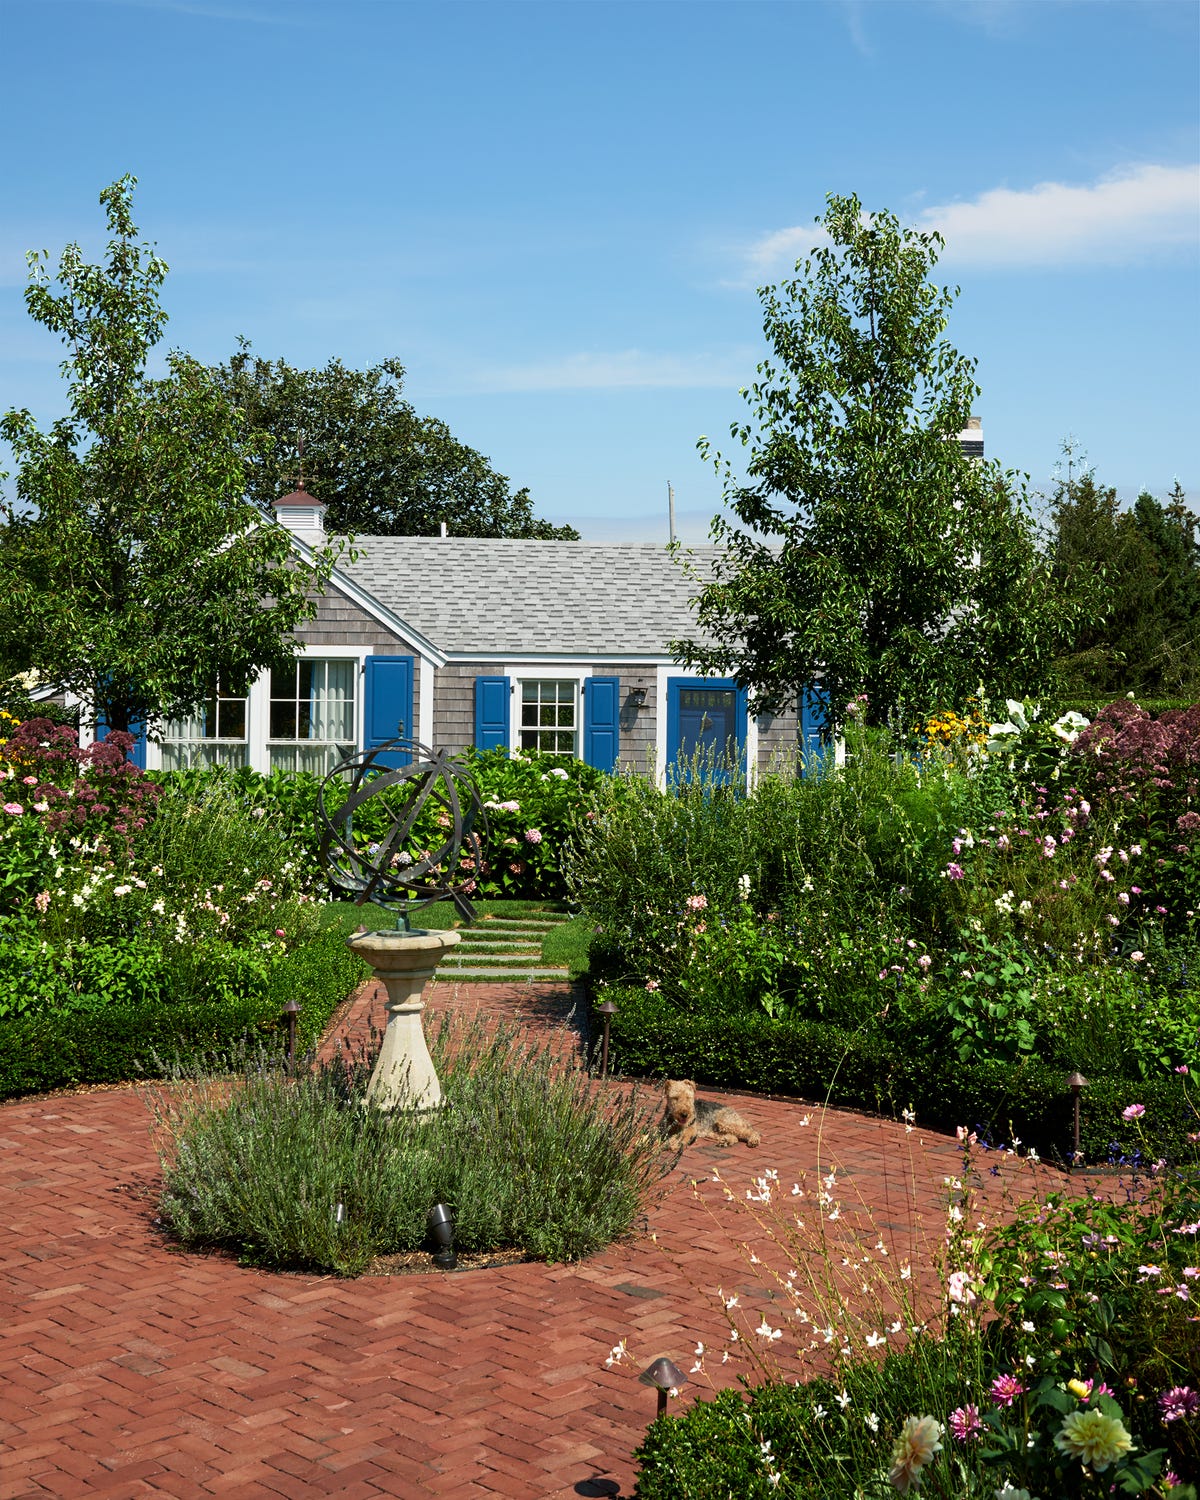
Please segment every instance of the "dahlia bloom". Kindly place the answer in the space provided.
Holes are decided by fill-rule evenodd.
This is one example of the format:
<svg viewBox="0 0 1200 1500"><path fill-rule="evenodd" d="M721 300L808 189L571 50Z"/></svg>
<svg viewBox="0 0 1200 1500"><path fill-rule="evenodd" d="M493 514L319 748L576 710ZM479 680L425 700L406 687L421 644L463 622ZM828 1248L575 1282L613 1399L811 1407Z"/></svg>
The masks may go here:
<svg viewBox="0 0 1200 1500"><path fill-rule="evenodd" d="M1130 1435L1119 1418L1108 1415L1096 1408L1069 1413L1064 1420L1062 1428L1055 1438L1055 1445L1062 1453L1078 1459L1097 1473L1102 1473L1130 1452L1134 1446Z"/></svg>
<svg viewBox="0 0 1200 1500"><path fill-rule="evenodd" d="M893 1448L889 1480L898 1493L905 1494L920 1487L923 1470L942 1447L943 1427L931 1416L910 1416L906 1420Z"/></svg>

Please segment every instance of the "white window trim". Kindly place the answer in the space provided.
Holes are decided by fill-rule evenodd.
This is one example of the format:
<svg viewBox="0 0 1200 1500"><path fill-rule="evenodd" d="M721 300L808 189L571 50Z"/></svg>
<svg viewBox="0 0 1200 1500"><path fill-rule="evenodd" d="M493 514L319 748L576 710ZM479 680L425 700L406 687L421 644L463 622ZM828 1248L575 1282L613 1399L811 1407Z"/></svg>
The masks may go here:
<svg viewBox="0 0 1200 1500"><path fill-rule="evenodd" d="M253 770L267 775L270 770L269 737L270 692L270 672L263 672L251 683L248 693L247 726L247 765ZM294 656L344 661L349 659L357 664L355 675L354 742L356 750L363 744L365 662L367 657L378 653L368 649L320 645L297 642ZM146 769L156 771L162 770L162 752L160 743L149 740L146 749ZM422 681L433 674L422 671Z"/></svg>
<svg viewBox="0 0 1200 1500"><path fill-rule="evenodd" d="M509 679L510 689L509 730L509 753L514 754L520 750L520 730L521 686L524 681L574 681L576 685L576 723L577 745L576 759L584 760L584 723L583 684L594 675L612 675L597 672L594 663L525 662L504 664L501 673Z"/></svg>

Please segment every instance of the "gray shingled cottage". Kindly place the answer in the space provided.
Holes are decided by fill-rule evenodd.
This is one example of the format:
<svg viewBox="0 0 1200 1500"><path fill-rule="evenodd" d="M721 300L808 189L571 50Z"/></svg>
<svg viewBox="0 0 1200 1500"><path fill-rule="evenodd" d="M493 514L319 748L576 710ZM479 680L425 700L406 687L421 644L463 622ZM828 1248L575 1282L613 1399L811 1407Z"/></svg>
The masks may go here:
<svg viewBox="0 0 1200 1500"><path fill-rule="evenodd" d="M161 742L138 745L138 758L151 770L222 764L323 773L351 749L379 744L400 732L447 749L506 747L573 754L598 767L662 771L676 757L736 739L750 768L765 766L776 751L797 746L797 717L750 718L745 695L730 679L698 679L671 662L667 642L695 631L688 599L694 589L676 560L660 545L422 537L359 537L356 560L339 565L313 619L298 631L299 650L291 668L264 674L243 698L218 693L194 717L168 725ZM301 488L275 505L302 553L323 539L324 506ZM692 552L701 568L716 555L712 547ZM806 735L817 737L818 725L805 723Z"/></svg>
<svg viewBox="0 0 1200 1500"><path fill-rule="evenodd" d="M668 551L659 545L421 537L359 537L356 560L336 568L315 618L298 631L298 651L291 667L262 675L243 698L217 692L193 717L169 724L159 743L138 742L133 758L150 770L219 764L323 773L352 750L378 745L400 733L446 749L507 747L571 754L605 770L626 767L662 774L675 759L737 741L749 771L764 769L778 751L816 750L822 726L806 694L801 694L801 715L749 717L746 696L732 680L690 676L669 658L668 641L692 635L696 624L688 600L696 587ZM302 488L275 503L301 554L324 540L324 505ZM958 439L966 456L983 459L981 422L973 417ZM718 549L702 546L689 554L702 572Z"/></svg>

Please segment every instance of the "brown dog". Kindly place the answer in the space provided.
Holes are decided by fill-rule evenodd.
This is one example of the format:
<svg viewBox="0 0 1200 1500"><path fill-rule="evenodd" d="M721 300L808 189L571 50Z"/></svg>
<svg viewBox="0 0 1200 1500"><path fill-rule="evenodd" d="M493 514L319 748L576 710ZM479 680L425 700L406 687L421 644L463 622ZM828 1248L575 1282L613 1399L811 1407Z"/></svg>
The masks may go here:
<svg viewBox="0 0 1200 1500"><path fill-rule="evenodd" d="M693 1081L666 1081L665 1088L666 1107L664 1121L669 1136L678 1138L680 1145L686 1146L699 1138L712 1139L722 1146L732 1146L735 1140L743 1140L750 1148L760 1145L760 1135L733 1109L696 1097L696 1086Z"/></svg>

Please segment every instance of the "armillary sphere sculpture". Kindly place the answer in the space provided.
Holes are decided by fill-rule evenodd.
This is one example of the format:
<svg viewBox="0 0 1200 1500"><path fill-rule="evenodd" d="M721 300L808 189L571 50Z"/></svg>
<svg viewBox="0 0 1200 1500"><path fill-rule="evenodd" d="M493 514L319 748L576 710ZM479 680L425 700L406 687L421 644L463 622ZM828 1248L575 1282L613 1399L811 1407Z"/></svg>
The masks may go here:
<svg viewBox="0 0 1200 1500"><path fill-rule="evenodd" d="M344 759L326 776L319 789L316 810L320 860L332 885L363 905L372 903L396 915L395 928L358 932L347 944L370 965L387 990L388 1023L366 1096L378 1108L434 1109L441 1103L441 1089L422 1029L423 991L445 951L461 941L458 931L412 929L409 914L433 901L450 899L466 921L475 917L469 894L482 863L486 816L470 773L443 750L433 750L414 740L399 738ZM372 829L382 824L382 836L364 846L354 828L355 815L370 812ZM430 847L413 850L420 826L427 830L433 824ZM467 856L466 877L458 874L464 851Z"/></svg>

